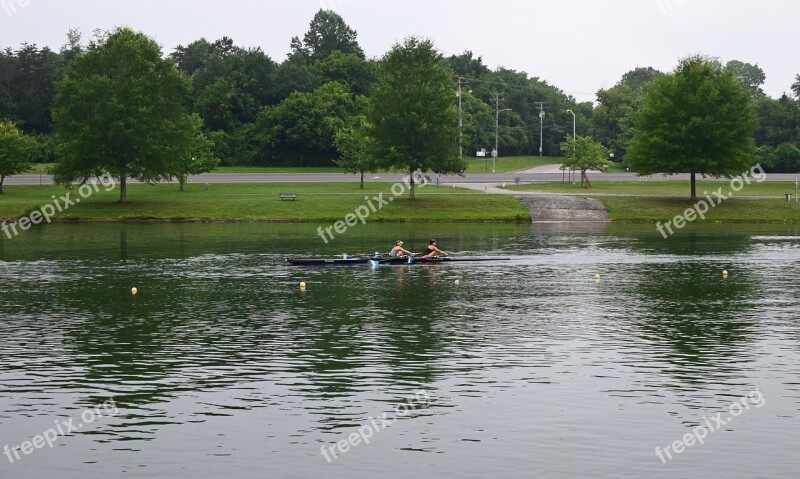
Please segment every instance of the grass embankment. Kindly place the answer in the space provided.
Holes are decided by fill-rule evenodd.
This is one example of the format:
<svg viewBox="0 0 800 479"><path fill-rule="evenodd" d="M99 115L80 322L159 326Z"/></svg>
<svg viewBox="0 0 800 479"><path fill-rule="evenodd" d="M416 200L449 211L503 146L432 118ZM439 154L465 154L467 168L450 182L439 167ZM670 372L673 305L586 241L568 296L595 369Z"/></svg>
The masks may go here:
<svg viewBox="0 0 800 479"><path fill-rule="evenodd" d="M510 185L505 188L515 191L534 191L583 194L589 195L604 194L646 196L671 196L688 198L690 193L690 182L677 180L635 181L596 181L590 178L593 187L588 189L581 188L580 181L576 184L556 182L519 185ZM713 192L721 188L724 195L731 193L736 197L749 196L765 196L784 197L785 193L790 193L794 196L795 187L793 182L765 181L757 184L753 179L749 185L745 184L741 191L737 192L732 191L730 181L717 181L697 180L696 190L699 197L703 197L705 191L713 197Z"/></svg>
<svg viewBox="0 0 800 479"><path fill-rule="evenodd" d="M725 201L705 213L705 221L718 222L773 223L795 223L800 222L800 204L783 200L750 200L733 198ZM640 197L607 197L595 197L605 205L612 221L647 222L668 221L679 215L683 215L686 210L692 208L696 202L687 199Z"/></svg>
<svg viewBox="0 0 800 479"><path fill-rule="evenodd" d="M591 189L583 189L578 185L551 183L510 186L506 189L517 191L538 191L560 193L576 193L595 198L603 203L608 210L609 216L613 221L635 221L646 222L667 221L691 208L708 193L716 206L710 208L706 216L706 221L725 222L800 222L800 205L794 202L786 202L784 195L790 192L794 195L794 184L790 182L771 182L753 183L744 186L740 192L733 192L729 181L697 181L698 200L689 199L690 185L688 181L665 181L643 181L627 182L593 181ZM714 193L720 189L723 196L733 193L733 198L721 201ZM743 199L736 197L757 196L775 197L775 199ZM602 196L604 195L632 195L630 196Z"/></svg>
<svg viewBox="0 0 800 479"><path fill-rule="evenodd" d="M58 221L128 221L145 220L268 221L331 222L340 220L360 206L368 204L365 195L371 199L382 192L385 202L392 198L391 204L384 205L376 212L370 212L368 221L530 221L529 210L515 198L501 195L489 195L468 190L429 185L417 189L417 201L407 200L407 191L394 199L390 183L367 183L365 190L360 190L357 183L273 183L269 184L212 184L207 191L201 184L187 184L187 192L179 193L177 184L144 185L136 184L128 186L129 204L117 204L119 189L107 192L103 189L53 218ZM6 194L0 196L0 218L15 219L24 216L46 204L53 202L51 195L59 197L65 194L65 188L56 186L5 186ZM283 192L295 192L300 198L295 201L280 201L277 195ZM372 204L378 209L378 201L372 199Z"/></svg>

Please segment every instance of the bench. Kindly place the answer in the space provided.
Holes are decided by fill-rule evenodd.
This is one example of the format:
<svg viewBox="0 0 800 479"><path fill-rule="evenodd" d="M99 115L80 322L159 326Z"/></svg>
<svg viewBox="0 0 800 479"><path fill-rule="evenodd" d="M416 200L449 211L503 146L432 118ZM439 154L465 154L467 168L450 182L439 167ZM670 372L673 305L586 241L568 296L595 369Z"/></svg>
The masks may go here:
<svg viewBox="0 0 800 479"><path fill-rule="evenodd" d="M295 201L298 197L299 196L295 193L279 193L278 197L281 201L286 200L290 200Z"/></svg>

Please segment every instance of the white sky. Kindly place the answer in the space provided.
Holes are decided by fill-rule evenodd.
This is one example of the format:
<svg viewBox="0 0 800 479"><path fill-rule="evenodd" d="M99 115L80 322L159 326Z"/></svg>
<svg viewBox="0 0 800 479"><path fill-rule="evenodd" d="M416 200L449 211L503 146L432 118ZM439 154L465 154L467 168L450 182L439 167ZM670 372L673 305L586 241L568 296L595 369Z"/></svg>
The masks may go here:
<svg viewBox="0 0 800 479"><path fill-rule="evenodd" d="M335 9L358 34L358 40L369 57L379 56L408 35L428 36L445 55L471 50L491 68L500 66L523 71L547 81L580 100L593 100L595 90L614 85L624 73L641 65L670 71L681 57L696 53L759 64L766 74L765 92L774 97L788 90L800 68L795 49L800 45L800 0L469 0L262 0L0 0L0 48L18 47L23 41L57 49L65 43L68 28L78 27L87 39L93 30L127 25L156 39L168 54L177 46L204 37L212 41L225 35L232 38L237 46L260 47L277 62L284 60L292 36L303 36L314 13L320 8Z"/></svg>

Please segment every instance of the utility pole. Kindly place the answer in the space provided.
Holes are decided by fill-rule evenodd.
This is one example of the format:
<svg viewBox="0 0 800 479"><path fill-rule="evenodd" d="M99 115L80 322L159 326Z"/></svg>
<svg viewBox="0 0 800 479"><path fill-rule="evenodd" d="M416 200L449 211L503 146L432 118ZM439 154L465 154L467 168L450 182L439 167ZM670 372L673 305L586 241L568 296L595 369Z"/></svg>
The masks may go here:
<svg viewBox="0 0 800 479"><path fill-rule="evenodd" d="M463 127L462 104L462 90L461 88L462 84L468 83L465 79L459 76L457 82L458 90L457 94L458 98L459 127L459 155L462 160L463 158Z"/></svg>

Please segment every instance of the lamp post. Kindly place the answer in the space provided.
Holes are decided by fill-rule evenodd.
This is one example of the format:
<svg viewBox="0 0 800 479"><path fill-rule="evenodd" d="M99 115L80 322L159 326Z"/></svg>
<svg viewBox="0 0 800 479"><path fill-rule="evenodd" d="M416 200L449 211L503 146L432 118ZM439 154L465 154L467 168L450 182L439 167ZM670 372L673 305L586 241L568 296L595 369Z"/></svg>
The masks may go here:
<svg viewBox="0 0 800 479"><path fill-rule="evenodd" d="M576 116L574 112L570 109L568 109L567 112L571 113L573 117L573 152L575 155L575 151L576 131Z"/></svg>
<svg viewBox="0 0 800 479"><path fill-rule="evenodd" d="M462 103L462 91L461 86L468 82L461 77L458 77L458 83L457 81L458 89L457 93L458 101L459 125L459 154L461 159L463 159L463 126Z"/></svg>
<svg viewBox="0 0 800 479"><path fill-rule="evenodd" d="M543 107L540 103L540 111L539 115L540 121L540 137L539 154L540 158L542 157L543 153L543 120L545 117L545 110L544 112Z"/></svg>
<svg viewBox="0 0 800 479"><path fill-rule="evenodd" d="M493 174L496 170L496 159L498 155L499 157L498 142L499 116L499 113L503 111L511 111L510 107L509 109L496 109L496 118L495 141L495 146L493 158Z"/></svg>

